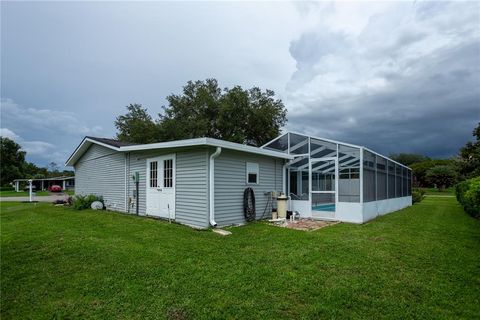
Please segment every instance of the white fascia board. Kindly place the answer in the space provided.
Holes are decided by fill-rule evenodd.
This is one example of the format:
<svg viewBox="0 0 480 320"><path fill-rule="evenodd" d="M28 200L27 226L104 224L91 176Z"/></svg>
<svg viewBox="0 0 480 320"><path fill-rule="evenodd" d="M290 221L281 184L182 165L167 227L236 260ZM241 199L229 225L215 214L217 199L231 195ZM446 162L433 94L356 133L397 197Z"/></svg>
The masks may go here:
<svg viewBox="0 0 480 320"><path fill-rule="evenodd" d="M65 163L66 166L73 166L78 159L91 144L94 143L119 152L126 152L147 150L160 149L184 147L197 146L204 146L221 147L227 149L262 155L284 159L293 159L295 156L284 153L236 143L210 138L198 138L156 143L136 145L116 147L91 139L85 138L79 146Z"/></svg>
<svg viewBox="0 0 480 320"><path fill-rule="evenodd" d="M206 138L197 138L193 139L189 139L172 141L156 143L136 145L126 146L120 147L119 150L124 152L145 150L160 149L180 147L197 146L202 145L206 145Z"/></svg>
<svg viewBox="0 0 480 320"><path fill-rule="evenodd" d="M211 138L207 138L207 145L218 147L239 151L257 154L275 157L285 159L293 159L295 156L281 152L270 150L264 149L257 147L240 144Z"/></svg>
<svg viewBox="0 0 480 320"><path fill-rule="evenodd" d="M196 138L192 139L188 139L157 143L138 145L126 146L118 148L117 150L123 152L147 150L156 149L175 148L182 147L199 146L203 146L222 147L222 148L252 153L269 156L286 159L292 159L295 157L290 155L280 152L262 149L257 147L250 146L226 141L212 138Z"/></svg>

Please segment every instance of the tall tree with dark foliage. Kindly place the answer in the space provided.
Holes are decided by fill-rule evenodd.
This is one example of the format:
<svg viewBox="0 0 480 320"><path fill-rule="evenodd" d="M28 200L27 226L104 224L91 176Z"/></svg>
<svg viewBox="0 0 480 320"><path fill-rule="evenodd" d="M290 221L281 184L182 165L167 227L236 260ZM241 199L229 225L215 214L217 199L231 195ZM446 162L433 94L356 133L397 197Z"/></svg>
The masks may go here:
<svg viewBox="0 0 480 320"><path fill-rule="evenodd" d="M141 104L131 104L126 107L128 112L124 115L119 116L116 118L115 125L118 131L117 133L117 137L120 141L143 144L144 143L151 143L159 141L158 127L151 117L148 113L146 108L143 108Z"/></svg>
<svg viewBox="0 0 480 320"><path fill-rule="evenodd" d="M25 164L25 152L21 150L21 146L14 141L8 138L4 137L0 137L0 186L6 186L15 179L20 178L22 174L22 169Z"/></svg>
<svg viewBox="0 0 480 320"><path fill-rule="evenodd" d="M204 81L188 81L181 94L172 94L167 97L168 105L163 107L163 112L159 115L160 119L156 122L148 115L147 110L138 105L129 105L127 114L118 117L115 123L119 131L116 137L122 141L144 143L204 137L208 137L257 146L261 145L278 136L281 128L286 122L286 109L281 99L276 99L273 90L262 90L256 87L247 90L238 86L221 89L215 79L208 79Z"/></svg>
<svg viewBox="0 0 480 320"><path fill-rule="evenodd" d="M476 177L480 176L480 122L477 126L473 131L473 135L477 140L474 142L468 142L465 146L460 149L460 153L458 163L459 171L462 178L469 178Z"/></svg>

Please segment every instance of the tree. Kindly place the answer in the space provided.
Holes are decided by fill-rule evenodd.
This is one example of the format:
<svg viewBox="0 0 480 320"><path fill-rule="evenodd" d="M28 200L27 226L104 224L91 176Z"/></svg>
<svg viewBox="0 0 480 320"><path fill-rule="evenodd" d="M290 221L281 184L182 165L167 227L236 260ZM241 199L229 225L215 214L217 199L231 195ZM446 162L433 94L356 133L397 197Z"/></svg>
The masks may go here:
<svg viewBox="0 0 480 320"><path fill-rule="evenodd" d="M115 125L118 131L117 135L117 139L124 142L138 143L140 144L156 142L160 141L160 138L158 134L158 126L152 119L152 118L148 113L146 108L143 108L141 104L131 104L126 107L128 111L127 114L116 117Z"/></svg>
<svg viewBox="0 0 480 320"><path fill-rule="evenodd" d="M457 174L454 167L445 165L439 165L441 166L436 166L428 170L426 174L426 177L429 182L435 185L438 189L443 190L444 188L452 186L456 182Z"/></svg>
<svg viewBox="0 0 480 320"><path fill-rule="evenodd" d="M480 122L477 126L473 131L473 135L477 140L474 142L468 142L465 146L460 149L460 153L459 158L457 162L458 167L461 178L466 179L474 177L480 176Z"/></svg>
<svg viewBox="0 0 480 320"><path fill-rule="evenodd" d="M52 161L52 162L49 163L47 168L50 173L50 174L54 175L58 174L59 170L59 165L58 167L57 163Z"/></svg>
<svg viewBox="0 0 480 320"><path fill-rule="evenodd" d="M73 176L75 175L74 171L70 170L63 170L61 173L62 176Z"/></svg>
<svg viewBox="0 0 480 320"><path fill-rule="evenodd" d="M189 81L183 88L182 94L172 94L167 97L168 106L163 106L163 113L159 115L159 120L155 122L141 107L134 109L135 115L130 108L128 114L117 118L115 125L119 131L117 137L122 141L144 143L148 142L167 141L203 137L208 137L252 145L259 146L278 136L281 128L286 122L286 110L281 100L274 98L275 94L270 90L263 91L256 87L246 90L238 86L231 88L221 89L215 79L208 79L204 81ZM148 138L135 139L133 132L141 131L144 136L148 134ZM142 129L136 130L134 124Z"/></svg>
<svg viewBox="0 0 480 320"><path fill-rule="evenodd" d="M426 156L420 154L406 153L401 153L397 154L391 154L389 157L394 160L407 166L409 166L413 164L430 160L430 158Z"/></svg>
<svg viewBox="0 0 480 320"><path fill-rule="evenodd" d="M428 170L436 166L443 165L452 166L454 163L454 161L449 159L435 159L431 160L428 160L411 164L410 166L412 170L413 178L415 185L421 187L426 187L431 186L431 182L427 180L426 175Z"/></svg>
<svg viewBox="0 0 480 320"><path fill-rule="evenodd" d="M22 173L22 177L20 178L33 178L38 174L46 176L46 175L48 171L46 168L40 168L34 164L29 162L25 162L23 166Z"/></svg>
<svg viewBox="0 0 480 320"><path fill-rule="evenodd" d="M210 137L245 144L260 146L278 136L281 128L286 122L286 110L281 100L275 99L273 91L267 90L263 91L256 87L246 90L238 86L221 90L215 79L208 79L204 81L188 82L184 88L182 95L171 95L166 98L170 105L164 108L164 112L159 123L163 137L167 140L172 140L202 137Z"/></svg>
<svg viewBox="0 0 480 320"><path fill-rule="evenodd" d="M13 180L21 177L23 173L23 167L25 163L25 152L21 150L21 146L12 140L8 138L0 136L0 186L6 186L10 184Z"/></svg>

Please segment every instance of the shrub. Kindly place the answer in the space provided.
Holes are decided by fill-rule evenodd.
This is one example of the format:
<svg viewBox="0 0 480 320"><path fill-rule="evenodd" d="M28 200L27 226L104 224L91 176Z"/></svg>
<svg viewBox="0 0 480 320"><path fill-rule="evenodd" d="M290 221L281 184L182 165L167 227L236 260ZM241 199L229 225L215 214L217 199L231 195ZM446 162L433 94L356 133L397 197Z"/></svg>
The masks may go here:
<svg viewBox="0 0 480 320"><path fill-rule="evenodd" d="M4 187L0 187L0 191L14 191L15 189L14 187L10 186L2 186Z"/></svg>
<svg viewBox="0 0 480 320"><path fill-rule="evenodd" d="M476 177L457 184L455 190L457 199L460 203L464 209L466 213L476 218L480 218L480 177Z"/></svg>
<svg viewBox="0 0 480 320"><path fill-rule="evenodd" d="M78 195L74 197L72 202L73 206L74 209L79 210L89 209L91 206L92 202L97 201L99 201L103 203L103 198L100 196L95 195L91 194L92 195L88 195L82 196L83 195Z"/></svg>
<svg viewBox="0 0 480 320"><path fill-rule="evenodd" d="M435 185L439 190L443 190L445 188L452 186L455 182L457 178L457 174L453 166L444 165L440 165L429 169L426 173L426 178L431 184Z"/></svg>
<svg viewBox="0 0 480 320"><path fill-rule="evenodd" d="M412 202L414 203L418 203L422 201L425 196L425 190L417 188L416 188L412 190Z"/></svg>

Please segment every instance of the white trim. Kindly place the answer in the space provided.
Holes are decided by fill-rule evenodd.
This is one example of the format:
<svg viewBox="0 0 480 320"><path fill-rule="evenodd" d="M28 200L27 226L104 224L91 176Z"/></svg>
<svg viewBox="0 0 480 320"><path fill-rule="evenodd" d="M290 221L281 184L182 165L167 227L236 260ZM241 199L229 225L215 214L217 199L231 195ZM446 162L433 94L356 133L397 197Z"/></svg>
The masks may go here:
<svg viewBox="0 0 480 320"><path fill-rule="evenodd" d="M339 166L340 166L338 157L339 151L339 146L340 145L336 144L337 157L335 157L335 192L336 190L335 197L335 211L334 216L338 215L336 213L338 209L339 197Z"/></svg>
<svg viewBox="0 0 480 320"><path fill-rule="evenodd" d="M308 157L308 195L309 207L312 212L312 200L313 196L312 189L312 158L310 157ZM309 154L310 152L310 147L311 145L310 140L310 136L309 139ZM303 192L303 185L302 187L302 194ZM299 175L303 175L303 172L302 174Z"/></svg>
<svg viewBox="0 0 480 320"><path fill-rule="evenodd" d="M209 222L211 226L216 227L217 225L216 221L215 220L215 207L214 209L215 201L215 196L214 191L215 193L214 172L215 158L216 158L220 155L222 151L222 147L217 147L216 151L210 156L209 163Z"/></svg>
<svg viewBox="0 0 480 320"><path fill-rule="evenodd" d="M44 178L40 178L34 179L36 178L28 179L17 179L13 180L14 182L29 181L29 180L36 181L57 181L70 180L75 179L75 176L70 176L68 177L60 177Z"/></svg>
<svg viewBox="0 0 480 320"><path fill-rule="evenodd" d="M363 148L361 148L360 151L360 160L359 171L360 189L360 203L363 204L364 197L363 196L363 165L364 167L363 160Z"/></svg>
<svg viewBox="0 0 480 320"><path fill-rule="evenodd" d="M67 166L73 166L81 155L86 151L85 144L88 143L87 149L91 143L93 143L121 152L139 151L143 150L160 149L185 147L194 146L210 146L217 147L256 154L268 156L285 159L293 159L294 156L282 152L274 151L246 145L210 138L199 138L173 141L147 144L116 147L109 145L103 143L89 138L85 138L68 159L65 164Z"/></svg>
<svg viewBox="0 0 480 320"><path fill-rule="evenodd" d="M300 142L292 147L290 147L289 152L290 154L293 150L294 151L304 146L309 143L310 140L308 136L308 139L305 140Z"/></svg>
<svg viewBox="0 0 480 320"><path fill-rule="evenodd" d="M176 154L174 153L151 157L146 159L146 179L145 186L146 200L145 205L146 211L146 215L158 217L171 220L175 220L176 212ZM172 187L165 187L165 160L172 160ZM150 181L151 175L150 170L152 161L157 162L157 187L150 187ZM152 200L158 200L160 204L156 212L149 211L149 198ZM153 189L159 191L152 195L151 190ZM166 209L162 208L162 204L167 204ZM173 194L173 200L171 203L169 200ZM171 194L166 194L166 191L171 191ZM163 211L166 214L162 215Z"/></svg>
<svg viewBox="0 0 480 320"><path fill-rule="evenodd" d="M275 141L276 141L287 134L288 134L288 132L283 134L282 134L278 136L272 140L268 141L268 142L261 146L260 147L260 148L264 148L267 145Z"/></svg>
<svg viewBox="0 0 480 320"><path fill-rule="evenodd" d="M281 152L275 151L262 149L257 147L251 146L210 138L197 138L193 139L189 139L166 142L147 144L127 146L119 148L119 151L134 151L155 149L172 148L177 147L200 146L208 146L219 147L233 150L246 152L270 156L286 159L293 159L293 156Z"/></svg>
<svg viewBox="0 0 480 320"><path fill-rule="evenodd" d="M124 182L124 212L128 212L128 210L127 191L128 176L127 171L127 159L128 153L125 153L125 159Z"/></svg>
<svg viewBox="0 0 480 320"><path fill-rule="evenodd" d="M330 139L313 136L307 135L306 134L293 131L289 131L285 133L261 146L260 148L264 148L267 145L274 141L275 141L285 135L290 133L307 137L332 143L337 144L339 144L359 149L363 149L375 154L379 156L395 163L410 170L412 170L412 169L388 157L382 155L370 149L363 146L352 144L342 142Z"/></svg>
<svg viewBox="0 0 480 320"><path fill-rule="evenodd" d="M317 137L315 136L310 136L303 133L299 133L294 131L290 131L287 133L290 133L305 136L309 136L309 137L314 139L321 140L332 143L336 144L340 144L351 147L357 148L361 148L362 146L346 143L330 139Z"/></svg>
<svg viewBox="0 0 480 320"><path fill-rule="evenodd" d="M382 155L377 152L374 151L368 148L364 147L361 147L365 150L370 152L374 154L397 164L405 168L406 168L411 171L412 170L411 168L400 163L388 157Z"/></svg>
<svg viewBox="0 0 480 320"><path fill-rule="evenodd" d="M288 131L287 136L287 154L290 154L290 135Z"/></svg>
<svg viewBox="0 0 480 320"><path fill-rule="evenodd" d="M356 158L353 159L349 160L348 160L342 163L341 164L344 165L350 165L348 164L353 163L360 160ZM349 168L348 166L346 167L342 167L342 169ZM355 167L349 167L352 168L357 168ZM339 167L340 165L340 164L339 162Z"/></svg>
<svg viewBox="0 0 480 320"><path fill-rule="evenodd" d="M246 178L245 176L246 181L246 185L258 185L260 180L260 172L259 163L257 162L246 162ZM256 181L254 182L249 182L249 174L251 174L252 173L256 175Z"/></svg>
<svg viewBox="0 0 480 320"><path fill-rule="evenodd" d="M76 162L77 158L79 158L86 150L93 143L108 148L112 150L117 150L118 152L118 148L101 142L87 137L85 137L80 144L70 156L65 163L65 166L73 166Z"/></svg>

